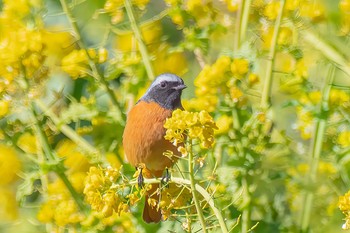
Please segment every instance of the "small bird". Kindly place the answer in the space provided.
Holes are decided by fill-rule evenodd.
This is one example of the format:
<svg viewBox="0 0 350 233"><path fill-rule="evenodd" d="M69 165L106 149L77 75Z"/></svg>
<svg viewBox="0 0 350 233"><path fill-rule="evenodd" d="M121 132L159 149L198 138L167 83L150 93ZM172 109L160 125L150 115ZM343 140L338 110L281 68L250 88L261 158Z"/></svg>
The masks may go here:
<svg viewBox="0 0 350 233"><path fill-rule="evenodd" d="M123 146L128 162L132 165L137 168L141 165L144 165L140 175L149 178L161 177L165 169L172 167L175 161L162 154L168 150L172 151L176 156L180 156L180 154L175 146L163 138L166 131L164 127L165 120L171 116L173 111L178 108L183 109L181 102L181 97L182 91L186 86L181 78L173 74L166 73L158 76L152 83L147 91L130 111L127 116L126 124L123 135ZM145 196L146 197L143 213L143 218L145 222L150 223L152 222L157 223L162 219L161 211L155 207L149 205L148 200L151 196L154 199L159 200L159 195L157 192L159 185L153 184L150 190L148 190Z"/></svg>

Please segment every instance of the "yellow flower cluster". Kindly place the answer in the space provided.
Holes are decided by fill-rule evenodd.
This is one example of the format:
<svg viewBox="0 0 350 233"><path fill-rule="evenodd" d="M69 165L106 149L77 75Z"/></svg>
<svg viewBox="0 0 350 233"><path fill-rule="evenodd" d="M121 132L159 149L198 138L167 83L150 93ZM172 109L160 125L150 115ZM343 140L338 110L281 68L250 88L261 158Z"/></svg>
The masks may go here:
<svg viewBox="0 0 350 233"><path fill-rule="evenodd" d="M305 140L310 139L314 130L315 116L318 110L318 106L321 101L322 95L320 91L312 91L302 95L299 100L301 106L297 106L296 110L298 121L297 119L296 129L300 131L301 137ZM329 100L328 102L330 110L335 110L340 107L348 107L350 103L350 97L345 91L336 89L332 89L330 92ZM339 144L344 147L348 145L346 137L346 132L344 132L339 134L338 139ZM330 111L330 120L332 116L334 116L333 111Z"/></svg>
<svg viewBox="0 0 350 233"><path fill-rule="evenodd" d="M1 176L0 183L0 222L11 221L15 220L18 216L18 206L15 197L15 193L12 187L13 185L19 178L18 173L20 173L22 166L21 162L18 157L18 155L15 150L11 147L4 144L0 144L0 178Z"/></svg>
<svg viewBox="0 0 350 233"><path fill-rule="evenodd" d="M334 203L336 203L336 199L338 198L336 194L330 195L329 190L329 182L325 181L330 181L337 178L338 174L338 171L334 164L330 162L320 161L317 168L317 182L314 186L315 188L314 192L318 200L324 200L322 203L321 201L314 206L316 212L318 207L324 211L326 209L331 212L334 210ZM288 201L292 209L297 213L301 208L303 201L303 196L299 194L304 190L305 182L305 176L310 173L310 168L309 164L305 163L301 163L295 167L290 167L287 171L289 177L286 181L286 184L288 196Z"/></svg>
<svg viewBox="0 0 350 233"><path fill-rule="evenodd" d="M70 192L69 192L64 183L59 179L57 179L52 182L48 184L47 190L48 196L48 200L40 206L39 211L37 215L38 220L44 223L55 223L55 225L63 227L71 224L75 224L80 222L84 220L84 215L80 212L78 207L76 203L71 196ZM69 179L75 189L78 193L82 193L82 185L85 177L85 173L74 173L69 176Z"/></svg>
<svg viewBox="0 0 350 233"><path fill-rule="evenodd" d="M162 25L160 20L156 20L140 25L141 34L142 34L143 41L147 47L147 49L151 56L154 69L156 75L167 72L173 73L179 75L183 75L187 68L187 59L182 51L171 51L170 45L162 40L161 38L163 34ZM139 47L136 39L132 31L125 31L117 34L116 40L115 47L117 51L117 57L114 62L115 62L117 66L124 70L129 71L132 65L139 65L141 61L141 56L138 52L139 52Z"/></svg>
<svg viewBox="0 0 350 233"><path fill-rule="evenodd" d="M241 88L236 85L237 79L246 82L249 86L253 86L259 82L259 78L257 74L250 72L250 63L247 59L241 58L236 58L232 59L227 56L220 56L212 66L206 65L195 79L194 83L196 87L195 93L197 98L185 101L184 102L186 109L192 109L196 110L205 109L209 112L215 111L219 100L219 94L230 94L232 101L239 104L245 103L245 98L241 89Z"/></svg>
<svg viewBox="0 0 350 233"><path fill-rule="evenodd" d="M22 166L20 161L16 152L13 148L3 144L0 144L0 177L1 177L0 181L0 185L7 185L12 183L18 179L18 174L20 171Z"/></svg>
<svg viewBox="0 0 350 233"><path fill-rule="evenodd" d="M341 211L342 211L345 216L345 222L342 227L345 230L350 229L350 191L348 192L342 196L339 197L338 206Z"/></svg>
<svg viewBox="0 0 350 233"><path fill-rule="evenodd" d="M207 26L216 19L218 15L213 5L213 0L191 0L184 2L182 1L166 0L166 3L171 7L169 15L174 23L180 27L185 27L186 17L193 17L194 21L195 21L199 28L203 28Z"/></svg>
<svg viewBox="0 0 350 233"><path fill-rule="evenodd" d="M92 50L91 48L87 50L83 49L74 50L62 58L61 65L62 70L69 74L73 79L90 75L91 76L91 72L89 64L89 59L92 59L94 62L99 63L103 63L107 60L108 56L108 52L105 48L101 48L97 50L93 49Z"/></svg>
<svg viewBox="0 0 350 233"><path fill-rule="evenodd" d="M288 15L295 14L299 15L315 22L322 20L325 16L325 10L323 5L319 1L299 0L287 0L285 4L285 10L284 14ZM267 1L266 5L259 3L261 4L255 4L255 7L262 7L263 9L262 10L263 14L266 18L270 20L274 20L277 18L281 5L280 1Z"/></svg>
<svg viewBox="0 0 350 233"><path fill-rule="evenodd" d="M47 189L48 194L47 199L40 207L37 217L41 222L48 223L53 223L59 227L63 227L71 224L78 223L86 219L85 217L80 211L75 201L62 180L57 178L49 183ZM84 182L86 175L86 173L91 165L90 164L86 156L80 152L79 147L73 142L67 139L59 142L56 148L56 152L59 157L64 159L64 164L67 169L66 173L69 180L77 193L82 194L84 189ZM29 146L25 146L25 139L29 142L33 141L33 136L29 134L24 135L19 139L23 141L19 146L27 152L36 152L36 144Z"/></svg>
<svg viewBox="0 0 350 233"><path fill-rule="evenodd" d="M184 142L186 137L191 140L198 140L202 148L209 148L213 146L214 142L214 130L218 128L215 123L213 119L209 114L209 113L203 110L200 112L190 112L177 109L172 113L172 117L167 119L164 125L166 132L165 139L168 140L177 146L179 144Z"/></svg>
<svg viewBox="0 0 350 233"><path fill-rule="evenodd" d="M2 84L8 85L24 70L24 75L28 78L33 78L39 74L38 71L43 65L45 58L44 52L45 48L45 41L43 41L43 35L44 31L40 28L31 27L26 24L25 19L31 12L32 8L40 9L41 5L41 1L35 1L23 0L15 2L8 0L3 1L4 6L0 14L0 38L0 92ZM41 23L39 16L35 20Z"/></svg>
<svg viewBox="0 0 350 233"><path fill-rule="evenodd" d="M105 12L110 14L112 18L111 17L111 22L114 24L116 24L120 22L124 19L124 0L107 0L104 6L104 10ZM147 4L148 4L149 0L132 0L132 4L136 6L140 9L144 9Z"/></svg>
<svg viewBox="0 0 350 233"><path fill-rule="evenodd" d="M128 212L129 208L127 204L123 202L121 198L118 194L118 192L122 192L124 186L117 183L121 175L119 170L110 167L104 168L91 167L86 178L84 192L86 201L91 205L92 209L102 213L105 217L109 217L114 213Z"/></svg>
<svg viewBox="0 0 350 233"><path fill-rule="evenodd" d="M350 32L350 0L342 0L339 2L339 6L341 13L342 19L342 23L340 31L342 35L348 35Z"/></svg>
<svg viewBox="0 0 350 233"><path fill-rule="evenodd" d="M161 200L159 204L160 209L161 207L162 215L164 220L168 219L171 214L171 210L183 209L187 207L188 203L190 203L192 196L190 190L184 187L179 186L175 184L169 184L168 188L162 190L161 196Z"/></svg>
<svg viewBox="0 0 350 233"><path fill-rule="evenodd" d="M350 145L350 131L344 131L340 132L337 138L337 142L342 148L349 147Z"/></svg>

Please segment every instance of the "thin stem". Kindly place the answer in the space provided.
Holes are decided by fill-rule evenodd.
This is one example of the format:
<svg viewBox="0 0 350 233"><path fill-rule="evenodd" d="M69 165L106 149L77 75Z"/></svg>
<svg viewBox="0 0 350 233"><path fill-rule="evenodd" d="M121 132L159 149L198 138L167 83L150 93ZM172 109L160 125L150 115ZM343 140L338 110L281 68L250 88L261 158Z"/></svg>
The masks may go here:
<svg viewBox="0 0 350 233"><path fill-rule="evenodd" d="M33 102L31 105L31 113L33 114L33 118L35 122L34 126L35 128L35 130L39 138L40 144L41 144L43 149L44 155L46 155L46 160L49 161L58 161L57 159L52 152L52 149L46 136L43 130L42 131L42 126L40 120L38 119L38 115L35 109L35 106Z"/></svg>
<svg viewBox="0 0 350 233"><path fill-rule="evenodd" d="M314 32L309 29L306 29L301 31L302 35L306 42L313 47L318 50L327 58L332 61L336 63L336 65L339 69L343 71L350 77L350 63L346 58L346 56L339 51L334 48L330 43L322 38Z"/></svg>
<svg viewBox="0 0 350 233"><path fill-rule="evenodd" d="M249 16L250 12L251 0L245 0L243 6L241 19L240 34L240 43L244 42L246 37L246 33L248 25Z"/></svg>
<svg viewBox="0 0 350 233"><path fill-rule="evenodd" d="M309 185L307 186L311 186L316 182L317 178L317 172L319 160L321 154L326 127L327 119L327 113L329 108L328 103L333 80L334 80L334 74L335 68L331 64L322 93L322 98L321 102L319 106L319 116L316 120L316 124L315 128L314 135L312 142L309 165L310 169L307 179ZM307 192L304 198L304 203L302 212L301 223L301 228L302 232L307 232L309 228L311 212L313 203L314 195L313 191L307 191Z"/></svg>
<svg viewBox="0 0 350 233"><path fill-rule="evenodd" d="M78 194L71 183L68 179L66 175L63 170L57 170L56 173L60 178L63 182L73 198L78 206L79 209L84 213L86 213L87 209L84 203L82 196Z"/></svg>
<svg viewBox="0 0 350 233"><path fill-rule="evenodd" d="M60 131L70 139L78 145L83 150L94 157L100 154L99 151L83 138L79 135L71 128L68 126L61 123L60 120L53 111L46 106L41 100L37 100L36 103L37 105L46 116L50 118L57 128Z"/></svg>
<svg viewBox="0 0 350 233"><path fill-rule="evenodd" d="M249 232L250 228L251 211L250 204L250 200L249 185L246 177L244 177L242 183L243 181L242 187L243 185L244 191L243 196L244 194L243 200L245 200L246 204L242 212L242 233L246 233Z"/></svg>
<svg viewBox="0 0 350 233"><path fill-rule="evenodd" d="M44 132L40 121L38 118L38 114L36 112L34 103L32 103L31 110L35 123L35 128L41 145L43 149L44 155L45 155L47 160L53 167L54 172L57 174L64 183L73 198L81 211L85 212L86 208L83 202L82 198L76 191L68 179L64 171L65 168L63 166L60 162L60 160L52 150L47 137Z"/></svg>
<svg viewBox="0 0 350 233"><path fill-rule="evenodd" d="M145 66L148 77L152 80L156 77L155 76L152 66L149 54L148 53L146 46L143 41L143 39L140 28L138 27L134 13L131 1L129 0L125 0L124 3L125 3L125 7L128 17L130 21L131 27L133 31L139 47L143 62Z"/></svg>
<svg viewBox="0 0 350 233"><path fill-rule="evenodd" d="M222 215L222 213L215 205L214 201L209 193L201 186L197 184L195 184L195 189L192 189L191 182L192 181L183 178L177 177L172 177L170 182L168 183L173 183L183 185L190 186L192 191L192 192L197 191L204 199L209 205L213 211L219 223L221 232L226 233L228 232L225 221ZM157 184L161 182L161 178L146 179L145 177L144 182L146 184ZM135 180L129 182L130 185L137 185L139 181Z"/></svg>
<svg viewBox="0 0 350 233"><path fill-rule="evenodd" d="M243 7L245 0L242 0L238 7L238 9L236 15L235 32L234 49L236 52L239 48L241 43L241 27L242 13Z"/></svg>
<svg viewBox="0 0 350 233"><path fill-rule="evenodd" d="M190 148L191 148L188 154L188 167L190 179L190 184L193 198L196 208L198 216L199 219L202 226L202 232L206 233L207 232L206 227L205 219L198 199L195 187L196 183L194 175L194 163L193 158L192 143L190 140Z"/></svg>
<svg viewBox="0 0 350 233"><path fill-rule="evenodd" d="M93 77L94 77L101 83L103 87L106 91L111 100L113 105L117 108L120 113L121 118L124 123L125 121L125 114L123 114L122 108L109 84L99 70L96 64L91 57L86 48L86 46L81 35L82 35L79 28L77 23L73 16L71 11L67 4L66 0L60 0L62 7L62 8L66 15L71 25L79 46L79 47L85 51L86 57L87 55L89 65L92 71Z"/></svg>
<svg viewBox="0 0 350 233"><path fill-rule="evenodd" d="M263 88L261 103L261 107L265 109L266 109L270 106L271 98L270 98L272 86L273 71L274 61L275 63L275 58L277 43L278 36L281 23L285 4L285 0L281 0L280 3L280 7L278 16L275 22L273 35L272 38L270 50L268 56L268 61L266 67L266 73L265 80Z"/></svg>

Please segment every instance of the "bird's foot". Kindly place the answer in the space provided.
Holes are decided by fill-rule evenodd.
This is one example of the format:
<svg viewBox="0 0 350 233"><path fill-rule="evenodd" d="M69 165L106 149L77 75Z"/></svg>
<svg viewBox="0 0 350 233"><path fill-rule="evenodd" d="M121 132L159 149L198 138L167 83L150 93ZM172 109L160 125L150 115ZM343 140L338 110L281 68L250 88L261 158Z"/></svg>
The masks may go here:
<svg viewBox="0 0 350 233"><path fill-rule="evenodd" d="M169 188L169 183L171 176L169 172L168 168L166 168L165 173L162 178L161 180L161 184L165 186L167 188Z"/></svg>
<svg viewBox="0 0 350 233"><path fill-rule="evenodd" d="M137 180L139 188L143 188L144 186L144 178L142 174L142 172L143 168L138 168L139 170L139 174Z"/></svg>

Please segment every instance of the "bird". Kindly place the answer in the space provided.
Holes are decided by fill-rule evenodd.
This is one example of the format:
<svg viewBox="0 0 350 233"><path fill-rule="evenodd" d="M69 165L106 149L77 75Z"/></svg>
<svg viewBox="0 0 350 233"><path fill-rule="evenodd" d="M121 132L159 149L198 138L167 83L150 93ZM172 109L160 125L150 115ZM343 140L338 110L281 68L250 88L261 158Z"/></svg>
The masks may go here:
<svg viewBox="0 0 350 233"><path fill-rule="evenodd" d="M169 73L165 73L156 77L156 78L145 93L130 110L127 115L126 123L123 134L123 147L128 162L137 169L141 165L141 183L142 181L142 176L146 178L157 178L162 177L164 171L172 167L176 161L164 155L164 151L172 151L174 155L173 158L181 155L176 146L164 138L166 131L164 124L167 118L171 117L173 111L177 109L183 109L181 102L182 91L186 86L181 78L174 74ZM147 223L157 223L161 221L162 217L161 210L147 203L149 198L159 200L158 187L160 185L152 184L150 189L145 193L145 202L143 212L143 220Z"/></svg>

